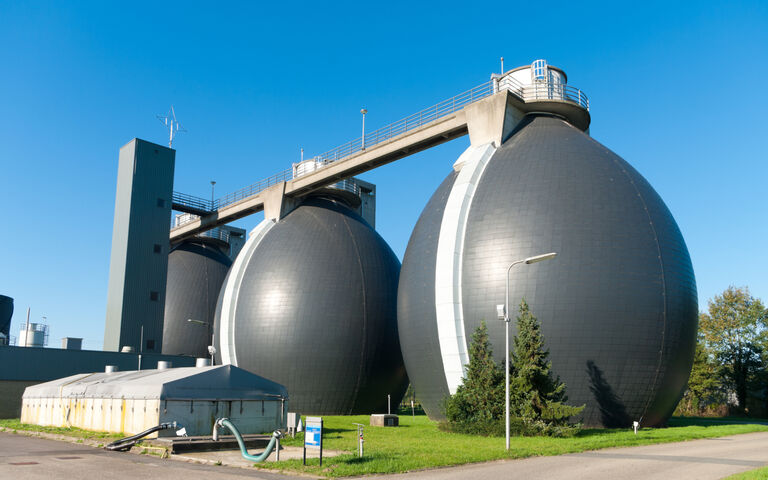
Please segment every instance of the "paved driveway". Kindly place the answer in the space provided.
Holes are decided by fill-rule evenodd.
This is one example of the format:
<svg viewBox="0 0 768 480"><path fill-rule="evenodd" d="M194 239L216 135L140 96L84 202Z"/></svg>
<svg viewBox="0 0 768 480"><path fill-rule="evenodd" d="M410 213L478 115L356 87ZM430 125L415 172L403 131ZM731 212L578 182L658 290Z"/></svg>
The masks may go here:
<svg viewBox="0 0 768 480"><path fill-rule="evenodd" d="M416 472L409 474L366 478L384 478L388 480L418 478L447 480L470 479L476 480L495 479L553 480L606 479L616 480L631 479L645 480L660 479L719 479L732 474L768 465L768 433L760 432L713 439L707 439L659 445L610 449L559 456L500 461L473 465Z"/></svg>
<svg viewBox="0 0 768 480"><path fill-rule="evenodd" d="M162 460L156 457L108 451L88 446L15 434L0 432L0 479L25 480L50 480L55 479L78 480L137 480L153 478L178 479L183 480L242 479L251 478L272 480L294 478L253 470L216 466L192 464L180 461Z"/></svg>

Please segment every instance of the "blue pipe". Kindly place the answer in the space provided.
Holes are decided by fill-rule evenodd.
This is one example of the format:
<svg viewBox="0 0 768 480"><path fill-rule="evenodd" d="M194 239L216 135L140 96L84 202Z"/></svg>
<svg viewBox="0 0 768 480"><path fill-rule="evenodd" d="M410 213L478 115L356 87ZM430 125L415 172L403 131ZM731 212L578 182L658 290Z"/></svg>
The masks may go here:
<svg viewBox="0 0 768 480"><path fill-rule="evenodd" d="M221 418L216 420L213 431L214 440L218 440L218 427L222 426L228 428L234 435L240 448L242 456L244 459L258 463L264 461L272 452L278 440L282 437L282 432L275 430L264 452L257 456L251 455L248 453L243 439L241 434L234 424L226 418Z"/></svg>

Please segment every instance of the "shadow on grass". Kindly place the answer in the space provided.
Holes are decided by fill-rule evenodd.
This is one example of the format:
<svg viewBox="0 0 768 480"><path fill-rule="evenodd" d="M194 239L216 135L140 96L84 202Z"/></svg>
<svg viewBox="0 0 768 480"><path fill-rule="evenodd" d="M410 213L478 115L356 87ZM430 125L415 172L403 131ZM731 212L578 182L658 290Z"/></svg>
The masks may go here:
<svg viewBox="0 0 768 480"><path fill-rule="evenodd" d="M338 463L342 463L353 465L359 465L368 463L374 460L373 459L373 458L369 456L367 456L362 457L356 457L341 459Z"/></svg>
<svg viewBox="0 0 768 480"><path fill-rule="evenodd" d="M673 427L696 426L710 426L733 425L755 424L764 425L768 425L768 419L743 417L671 417L668 422L668 426Z"/></svg>

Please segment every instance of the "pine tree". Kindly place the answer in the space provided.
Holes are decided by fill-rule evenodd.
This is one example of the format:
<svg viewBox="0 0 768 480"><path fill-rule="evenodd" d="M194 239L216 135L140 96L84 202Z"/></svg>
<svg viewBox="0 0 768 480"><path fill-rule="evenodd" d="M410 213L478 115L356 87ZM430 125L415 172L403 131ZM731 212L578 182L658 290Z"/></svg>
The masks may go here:
<svg viewBox="0 0 768 480"><path fill-rule="evenodd" d="M484 321L473 333L469 350L470 361L466 368L462 384L457 389L456 393L447 399L445 404L446 416L449 422L489 423L502 418L504 411L504 378L503 369L493 360L491 347L488 337L487 327Z"/></svg>
<svg viewBox="0 0 768 480"><path fill-rule="evenodd" d="M513 399L511 408L514 415L528 421L543 421L550 424L559 425L567 424L568 418L581 412L585 406L576 407L564 405L567 400L565 384L551 372L551 364L548 360L549 352L544 347L544 342L539 322L531 312L527 303L524 299L520 305L517 321L517 333L514 338L514 349L511 355L510 388Z"/></svg>

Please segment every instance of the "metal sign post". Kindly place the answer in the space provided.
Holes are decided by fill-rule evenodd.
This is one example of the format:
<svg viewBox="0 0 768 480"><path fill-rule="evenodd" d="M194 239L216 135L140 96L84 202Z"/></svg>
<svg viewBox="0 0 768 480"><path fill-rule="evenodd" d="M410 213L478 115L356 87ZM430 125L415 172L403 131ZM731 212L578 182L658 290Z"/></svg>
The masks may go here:
<svg viewBox="0 0 768 480"><path fill-rule="evenodd" d="M364 424L354 423L352 424L357 426L358 440L358 455L359 457L363 457L364 451Z"/></svg>
<svg viewBox="0 0 768 480"><path fill-rule="evenodd" d="M306 417L305 430L305 437L303 453L303 465L306 465L306 455L307 449L315 449L319 450L320 467L322 464L322 431L323 421L321 417Z"/></svg>

